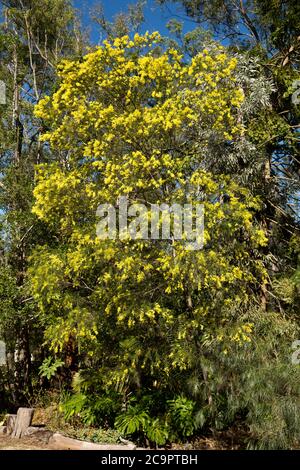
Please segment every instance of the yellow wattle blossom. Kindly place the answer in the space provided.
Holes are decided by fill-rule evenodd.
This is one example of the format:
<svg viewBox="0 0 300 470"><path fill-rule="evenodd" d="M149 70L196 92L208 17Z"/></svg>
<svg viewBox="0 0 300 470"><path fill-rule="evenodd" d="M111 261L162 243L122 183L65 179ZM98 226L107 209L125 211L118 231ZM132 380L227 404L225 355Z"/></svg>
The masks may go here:
<svg viewBox="0 0 300 470"><path fill-rule="evenodd" d="M88 53L82 60L62 61L59 68L60 84L53 96L44 98L36 108L36 116L45 120L50 130L42 137L62 155L59 163L50 163L37 168L34 212L56 234L53 247L41 248L36 256L34 283L35 295L42 309L60 313L52 316L46 338L56 352L70 339L69 331L90 351L96 342L98 358L113 364L106 383L120 384L143 367L151 374L171 375L174 371L190 369L192 359L189 348L201 348L201 344L217 341L226 344L224 355L230 349L227 343L238 345L250 342L253 325L236 323L229 329L231 311L237 306L244 307L248 301L248 283L255 285L266 274L260 259L253 259L252 253L266 242L265 233L256 226L253 213L259 206L259 201L225 175L213 174L205 169L205 160L211 151L211 140L220 145L241 135L243 129L237 118L239 108L244 98L235 80L236 59L229 56L221 46L211 51L204 49L188 63L175 48L167 49L158 33L105 40L102 46ZM203 204L205 213L204 250L187 251L184 240L140 240L133 242L129 236L123 240L100 240L96 235L96 210L99 204L108 203L115 207L119 197L126 195L130 202L150 204ZM109 356L106 341L119 342Z"/></svg>

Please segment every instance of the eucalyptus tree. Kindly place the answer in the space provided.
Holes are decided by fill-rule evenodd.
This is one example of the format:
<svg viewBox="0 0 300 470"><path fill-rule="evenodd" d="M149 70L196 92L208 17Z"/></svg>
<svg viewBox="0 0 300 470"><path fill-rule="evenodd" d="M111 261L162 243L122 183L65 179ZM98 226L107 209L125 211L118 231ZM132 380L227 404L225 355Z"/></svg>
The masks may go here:
<svg viewBox="0 0 300 470"><path fill-rule="evenodd" d="M36 164L58 157L39 142L39 136L44 124L33 116L33 110L36 103L56 85L56 65L65 55L81 56L83 46L81 34L78 29L75 13L69 0L2 0L1 5L0 46L0 78L6 86L6 103L0 106L0 208L1 220L0 299L0 333L7 345L8 382L11 390L14 389L14 400L24 399L24 395L31 391L31 358L39 330L35 328L38 312L30 294L27 272L28 262L33 246L49 235L31 212Z"/></svg>

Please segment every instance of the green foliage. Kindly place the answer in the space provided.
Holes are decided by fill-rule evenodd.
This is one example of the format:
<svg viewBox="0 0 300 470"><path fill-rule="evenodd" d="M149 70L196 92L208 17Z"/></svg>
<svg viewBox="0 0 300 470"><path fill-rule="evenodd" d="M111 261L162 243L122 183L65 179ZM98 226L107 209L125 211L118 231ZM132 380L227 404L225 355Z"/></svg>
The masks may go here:
<svg viewBox="0 0 300 470"><path fill-rule="evenodd" d="M136 406L129 406L128 410L123 414L118 416L115 423L116 428L124 435L130 435L142 431L146 431L150 418L146 411Z"/></svg>
<svg viewBox="0 0 300 470"><path fill-rule="evenodd" d="M91 16L94 23L100 27L100 32L105 34L109 39L116 37L121 37L127 34L138 31L145 20L144 13L144 8L146 4L146 0L136 0L135 3L128 4L127 8L127 12L120 12L115 15L112 22L105 17L104 10L102 3L93 7Z"/></svg>
<svg viewBox="0 0 300 470"><path fill-rule="evenodd" d="M84 407L87 401L87 397L83 394L78 393L71 396L72 397L68 397L62 402L61 406L61 410L64 414L66 420L68 421L75 416L80 414L84 409Z"/></svg>
<svg viewBox="0 0 300 470"><path fill-rule="evenodd" d="M95 443L106 444L120 444L120 433L116 430L111 429L93 428L90 427L86 428L68 428L67 435L76 439L88 441Z"/></svg>
<svg viewBox="0 0 300 470"><path fill-rule="evenodd" d="M292 321L282 318L278 313L266 313L255 309L251 312L246 312L244 320L254 324L253 341L240 346L237 341L228 341L225 336L214 341L203 342L201 354L197 358L193 356L193 368L186 374L176 375L174 382L155 384L147 389L135 394L134 398L114 395L114 402L118 404L118 409L114 413L116 427L121 434L143 443L149 441L154 445L163 445L171 441L183 441L208 429L225 430L239 422L248 428L248 448L287 448L297 444L299 437L299 418L300 375L299 367L291 363L291 346L293 339L297 338L299 332ZM88 396L91 403L99 399L92 392L96 382L86 381L82 377L80 386L85 390L86 396L75 395L69 399L68 405L74 418L76 412L81 414ZM101 420L92 422L97 426L104 422Z"/></svg>
<svg viewBox="0 0 300 470"><path fill-rule="evenodd" d="M160 418L155 418L153 419L148 421L147 425L145 429L145 434L148 439L152 442L159 446L165 445L164 444L168 441L169 441L171 436L169 427L167 423L162 421Z"/></svg>
<svg viewBox="0 0 300 470"><path fill-rule="evenodd" d="M178 433L184 437L188 437L194 434L196 429L195 408L196 403L193 401L183 396L180 396L175 399L168 402L170 413L171 418L174 423L174 428L178 429Z"/></svg>
<svg viewBox="0 0 300 470"><path fill-rule="evenodd" d="M299 235L294 237L293 237L290 243L290 248L289 252L291 257L297 259L297 263L295 267L285 274L285 276L279 276L275 279L273 284L274 292L281 303L285 306L285 310L288 311L291 316L296 316L300 309L300 248Z"/></svg>
<svg viewBox="0 0 300 470"><path fill-rule="evenodd" d="M65 392L61 393L60 397L48 392L42 398L42 402L35 404L42 413L43 419L48 429L54 432L59 432L72 438L88 441L96 443L111 444L120 443L120 434L118 431L106 426L104 427L88 425L84 425L78 416L73 415L66 421L66 414L61 410L62 406L62 401L65 403L69 397ZM74 401L74 407L80 411L80 405L78 408ZM55 402L60 398L61 402L60 404ZM76 402L79 403L81 398Z"/></svg>
<svg viewBox="0 0 300 470"><path fill-rule="evenodd" d="M39 368L39 373L41 377L45 377L49 380L56 375L58 369L64 365L64 361L63 361L59 359L54 360L51 356L44 360L42 364Z"/></svg>
<svg viewBox="0 0 300 470"><path fill-rule="evenodd" d="M258 42L269 51L286 49L297 37L299 33L299 19L300 13L299 2L296 0L289 0L288 2L260 0L245 0L241 3L234 0L156 0L161 5L172 3L182 6L183 12L200 24L207 22L209 27L213 28L215 33L224 34L228 35L228 39L235 45L242 45L245 47L256 47ZM292 52L299 53L299 49Z"/></svg>
<svg viewBox="0 0 300 470"><path fill-rule="evenodd" d="M115 417L121 406L118 396L112 392L109 394L95 395L80 393L79 392L71 395L67 394L64 398L60 406L61 411L63 412L66 420L72 422L73 419L79 419L82 423L86 425L109 426L113 425Z"/></svg>
<svg viewBox="0 0 300 470"><path fill-rule="evenodd" d="M74 10L69 0L38 0L22 1L9 0L1 2L0 39L0 79L6 83L6 105L0 104L0 282L0 337L5 339L9 359L5 383L6 392L14 406L25 403L32 399L33 387L38 386L38 371L43 341L43 335L38 308L32 298L30 280L27 271L29 260L33 247L42 241L50 238L50 234L31 212L33 201L33 192L36 163L57 158L57 154L46 149L39 141L39 135L44 124L33 116L34 104L46 93L54 88L57 80L55 66L64 55L80 55L82 42L80 33L76 31ZM31 364L32 355L36 358L37 364ZM54 369L45 373L54 375Z"/></svg>
<svg viewBox="0 0 300 470"><path fill-rule="evenodd" d="M170 439L171 433L170 435L171 430L167 421L166 422L166 417L150 417L149 410L147 405L148 397L137 404L130 404L125 412L122 413L116 418L115 425L120 433L125 436L133 436L137 438L142 437L144 441L146 438L152 443L159 446L163 445Z"/></svg>

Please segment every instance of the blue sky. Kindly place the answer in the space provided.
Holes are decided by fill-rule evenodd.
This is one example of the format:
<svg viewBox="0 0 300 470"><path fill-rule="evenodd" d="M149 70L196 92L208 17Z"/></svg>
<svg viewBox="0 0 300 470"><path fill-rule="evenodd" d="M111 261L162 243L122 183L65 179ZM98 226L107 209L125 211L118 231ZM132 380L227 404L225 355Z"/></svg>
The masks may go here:
<svg viewBox="0 0 300 470"><path fill-rule="evenodd" d="M74 6L80 10L84 26L91 27L91 39L93 43L99 43L99 33L95 27L92 27L89 16L89 12L93 6L102 3L107 19L112 19L114 15L121 11L126 11L128 3L134 4L136 0L103 0L100 2L97 0L73 0ZM163 34L167 34L166 23L179 12L176 6L169 7L169 11L164 8L164 12L159 5L153 0L148 0L145 12L146 21L142 29L144 31L153 31L158 30ZM186 31L194 28L195 24L187 19L184 29Z"/></svg>

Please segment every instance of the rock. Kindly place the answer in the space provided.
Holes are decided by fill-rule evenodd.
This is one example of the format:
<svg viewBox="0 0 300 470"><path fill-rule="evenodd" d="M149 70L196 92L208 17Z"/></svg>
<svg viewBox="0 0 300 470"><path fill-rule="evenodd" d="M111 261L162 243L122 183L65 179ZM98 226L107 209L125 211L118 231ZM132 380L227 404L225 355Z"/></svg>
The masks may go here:
<svg viewBox="0 0 300 470"><path fill-rule="evenodd" d="M27 430L23 433L23 437L24 436L30 437L33 436L37 439L42 441L47 444L52 436L53 434L54 433L42 427L31 426L27 428Z"/></svg>

